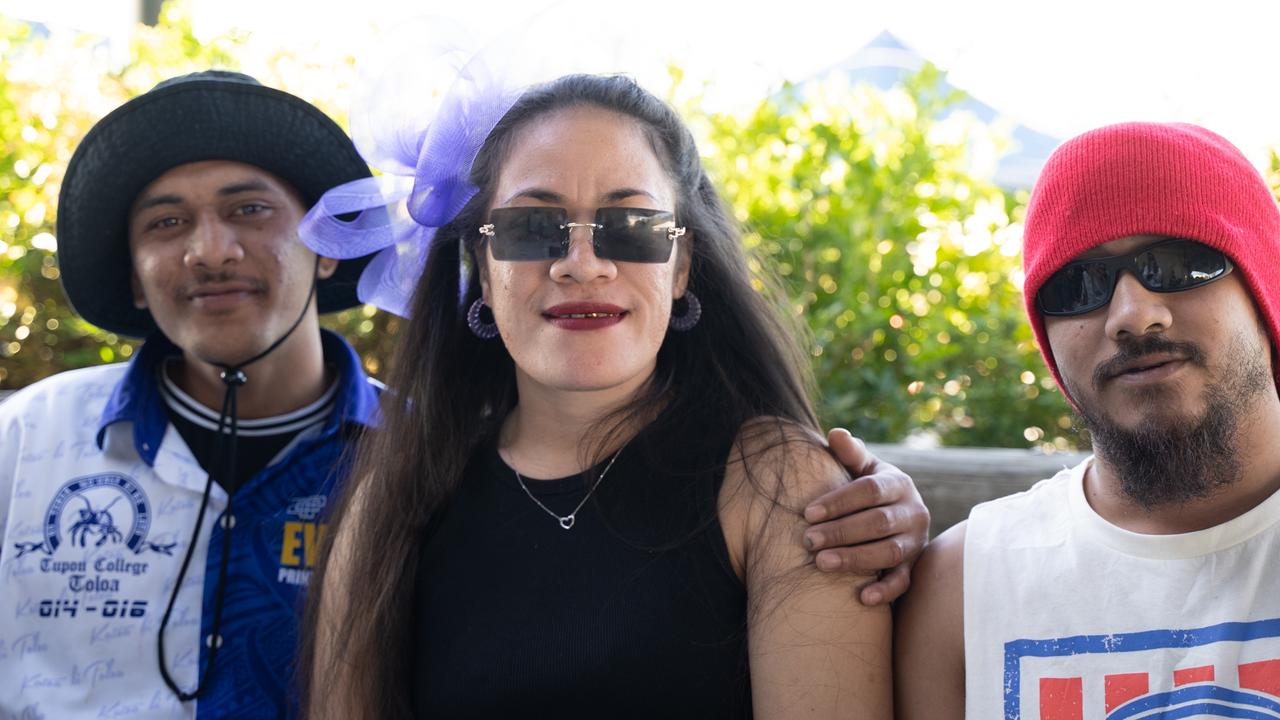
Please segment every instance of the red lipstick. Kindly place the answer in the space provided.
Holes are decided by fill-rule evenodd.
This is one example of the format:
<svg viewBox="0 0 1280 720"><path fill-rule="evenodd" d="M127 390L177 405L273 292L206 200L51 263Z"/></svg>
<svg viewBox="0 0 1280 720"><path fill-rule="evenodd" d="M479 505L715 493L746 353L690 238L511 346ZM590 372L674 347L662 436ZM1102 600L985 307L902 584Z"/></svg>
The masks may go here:
<svg viewBox="0 0 1280 720"><path fill-rule="evenodd" d="M621 322L627 313L624 309L611 304L587 302L570 302L555 305L545 310L542 315L552 324L561 329L578 331L595 330L606 328Z"/></svg>

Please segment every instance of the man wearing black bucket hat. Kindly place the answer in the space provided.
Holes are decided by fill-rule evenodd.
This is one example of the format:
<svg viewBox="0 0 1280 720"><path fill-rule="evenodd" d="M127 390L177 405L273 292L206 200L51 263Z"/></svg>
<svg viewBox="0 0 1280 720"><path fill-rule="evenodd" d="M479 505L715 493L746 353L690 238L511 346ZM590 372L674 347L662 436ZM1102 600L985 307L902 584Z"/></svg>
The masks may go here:
<svg viewBox="0 0 1280 720"><path fill-rule="evenodd" d="M300 597L325 526L320 523L349 442L374 421L378 392L343 339L319 329L318 314L357 305L356 281L367 259L336 261L311 254L297 239L298 220L325 190L370 173L346 134L316 107L238 73L208 71L169 80L110 113L87 134L71 159L61 191L58 215L59 258L64 289L77 311L92 324L122 335L149 338L130 363L62 373L21 391L0 407L0 708L0 717L278 717L294 713L289 691Z"/></svg>

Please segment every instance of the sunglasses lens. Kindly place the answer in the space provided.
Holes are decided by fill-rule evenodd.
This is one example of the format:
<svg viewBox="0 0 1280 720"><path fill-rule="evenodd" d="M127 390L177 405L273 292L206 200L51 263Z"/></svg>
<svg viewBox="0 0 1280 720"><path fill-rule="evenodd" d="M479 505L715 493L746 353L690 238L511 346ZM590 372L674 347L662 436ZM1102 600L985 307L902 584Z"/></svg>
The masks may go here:
<svg viewBox="0 0 1280 720"><path fill-rule="evenodd" d="M538 261L565 257L567 231L561 228L567 221L567 212L562 208L534 207L515 207L492 210L489 221L494 225L490 246L494 259L509 261Z"/></svg>
<svg viewBox="0 0 1280 720"><path fill-rule="evenodd" d="M596 223L601 226L594 230L595 251L598 257L623 262L652 263L663 263L670 259L673 243L669 233L675 226L673 213L654 210L613 207L599 209L596 214Z"/></svg>
<svg viewBox="0 0 1280 720"><path fill-rule="evenodd" d="M1107 303L1111 296L1112 285L1108 280L1108 272L1105 263L1082 262L1068 265L1050 277L1039 290L1037 297L1042 312L1052 315L1068 315L1088 312Z"/></svg>
<svg viewBox="0 0 1280 720"><path fill-rule="evenodd" d="M1229 266L1226 257L1221 252L1202 244L1189 241L1171 241L1154 245L1135 255L1134 260L1140 282L1150 290L1161 292L1174 292L1195 287L1219 278L1227 272Z"/></svg>
<svg viewBox="0 0 1280 720"><path fill-rule="evenodd" d="M1173 239L1156 243L1127 256L1117 256L1073 263L1066 266L1049 278L1036 295L1041 312L1050 315L1073 315L1089 312L1110 302L1116 281L1116 272L1132 271L1137 279L1148 291L1167 293L1190 289L1213 281L1227 274L1231 268L1230 260L1218 250L1190 240Z"/></svg>

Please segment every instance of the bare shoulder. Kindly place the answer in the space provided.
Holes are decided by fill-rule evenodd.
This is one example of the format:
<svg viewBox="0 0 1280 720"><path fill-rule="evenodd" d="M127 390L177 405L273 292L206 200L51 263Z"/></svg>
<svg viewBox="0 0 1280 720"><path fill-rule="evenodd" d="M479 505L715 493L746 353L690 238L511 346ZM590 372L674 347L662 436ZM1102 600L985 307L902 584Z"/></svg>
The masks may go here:
<svg viewBox="0 0 1280 720"><path fill-rule="evenodd" d="M805 526L801 512L808 503L826 493L849 482L849 474L829 453L824 439L816 432L793 422L777 418L763 417L745 423L740 429L726 462L725 475L719 498L720 518L735 569L742 576L746 557L752 545L759 546L762 535L783 536L795 535L794 542L788 544L794 561L804 562L807 554L800 538Z"/></svg>
<svg viewBox="0 0 1280 720"><path fill-rule="evenodd" d="M740 429L726 466L725 485L750 484L760 494L772 501L780 501L793 510L799 511L811 500L850 481L848 473L830 454L825 439L815 431L785 419L762 417L745 423Z"/></svg>
<svg viewBox="0 0 1280 720"><path fill-rule="evenodd" d="M954 645L963 651L963 561L966 530L966 522L961 522L946 531L930 542L912 570L911 588L895 605L895 616L900 655L909 654L913 643L919 641L925 649L937 648L941 645Z"/></svg>
<svg viewBox="0 0 1280 720"><path fill-rule="evenodd" d="M936 601L942 599L962 601L963 579L963 563L967 521L962 521L945 531L929 543L913 570L913 585L911 594L916 595L915 602ZM914 593L918 589L922 592Z"/></svg>
<svg viewBox="0 0 1280 720"><path fill-rule="evenodd" d="M894 616L894 668L896 705L900 717L909 720L920 718L962 718L964 711L964 618L963 565L966 523L962 522L948 530L930 543L912 571L911 589L896 604Z"/></svg>

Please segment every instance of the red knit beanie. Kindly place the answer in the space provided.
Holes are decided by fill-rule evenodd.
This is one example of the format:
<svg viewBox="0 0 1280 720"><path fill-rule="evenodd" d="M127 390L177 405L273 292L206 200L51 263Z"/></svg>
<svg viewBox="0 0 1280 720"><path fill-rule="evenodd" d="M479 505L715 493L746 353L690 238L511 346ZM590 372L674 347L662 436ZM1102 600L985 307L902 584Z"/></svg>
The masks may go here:
<svg viewBox="0 0 1280 720"><path fill-rule="evenodd" d="M1047 161L1032 192L1024 225L1024 303L1046 363L1070 401L1049 345L1042 317L1036 305L1036 293L1052 274L1082 253L1101 244L1127 236L1149 234L1191 239L1226 252L1241 273L1269 328L1273 347L1280 336L1280 210L1265 181L1237 148L1219 135L1194 125L1138 122L1112 125L1084 133L1062 144Z"/></svg>

